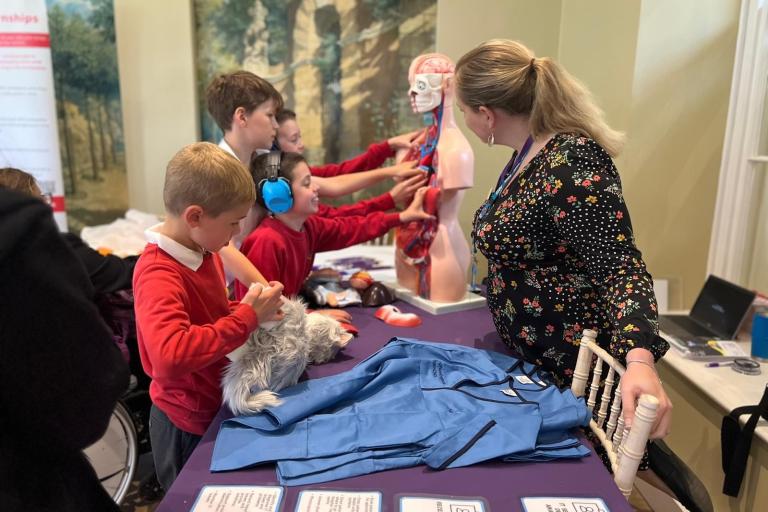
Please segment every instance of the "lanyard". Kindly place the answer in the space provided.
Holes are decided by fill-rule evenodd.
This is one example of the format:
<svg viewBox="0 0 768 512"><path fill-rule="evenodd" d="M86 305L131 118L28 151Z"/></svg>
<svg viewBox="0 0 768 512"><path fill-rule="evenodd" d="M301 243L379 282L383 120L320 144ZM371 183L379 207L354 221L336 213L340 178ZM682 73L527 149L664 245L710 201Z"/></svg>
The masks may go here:
<svg viewBox="0 0 768 512"><path fill-rule="evenodd" d="M495 190L491 192L488 199L493 203L501 192L507 185L511 181L516 177L517 177L521 170L521 165L531 147L533 142L533 139L530 135L525 142L520 152L509 162L500 175Z"/></svg>
<svg viewBox="0 0 768 512"><path fill-rule="evenodd" d="M479 210L477 220L485 218L501 193L510 182L519 175L522 163L530 149L533 142L532 136L529 136L518 154L507 164L498 178L496 188L489 195ZM474 226L472 233L472 257L471 274L470 291L474 292L478 292L480 288L477 283L477 243L475 231L477 226Z"/></svg>

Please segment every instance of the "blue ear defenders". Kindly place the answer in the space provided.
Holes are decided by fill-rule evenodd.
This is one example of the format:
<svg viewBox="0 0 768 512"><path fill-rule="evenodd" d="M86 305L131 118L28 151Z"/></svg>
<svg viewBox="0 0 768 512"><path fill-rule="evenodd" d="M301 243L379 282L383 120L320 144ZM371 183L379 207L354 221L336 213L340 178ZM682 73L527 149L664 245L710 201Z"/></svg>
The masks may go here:
<svg viewBox="0 0 768 512"><path fill-rule="evenodd" d="M290 182L286 178L279 176L281 161L281 151L271 151L267 157L267 165L268 177L260 181L258 185L258 190L266 207L270 212L278 214L287 212L292 207L293 201L292 191Z"/></svg>

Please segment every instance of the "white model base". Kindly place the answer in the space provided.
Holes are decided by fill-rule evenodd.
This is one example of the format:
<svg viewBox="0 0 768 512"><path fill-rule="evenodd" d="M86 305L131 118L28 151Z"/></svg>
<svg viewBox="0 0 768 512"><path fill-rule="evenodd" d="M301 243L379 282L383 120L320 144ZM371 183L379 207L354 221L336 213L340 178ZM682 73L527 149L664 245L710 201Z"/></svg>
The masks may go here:
<svg viewBox="0 0 768 512"><path fill-rule="evenodd" d="M486 303L485 297L468 291L462 300L454 302L437 302L422 298L410 290L394 282L383 283L395 292L397 298L415 306L434 315L437 315L485 307Z"/></svg>

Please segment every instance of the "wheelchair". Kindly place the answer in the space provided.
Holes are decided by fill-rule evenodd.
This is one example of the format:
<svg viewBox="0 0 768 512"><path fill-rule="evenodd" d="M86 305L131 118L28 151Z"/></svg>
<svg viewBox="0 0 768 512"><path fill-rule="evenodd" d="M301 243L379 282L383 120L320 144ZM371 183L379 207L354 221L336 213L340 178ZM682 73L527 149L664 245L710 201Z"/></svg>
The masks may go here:
<svg viewBox="0 0 768 512"><path fill-rule="evenodd" d="M102 438L92 445L85 449L84 453L95 470L102 485L116 503L120 504L126 495L135 472L138 459L138 444L136 430L130 413L122 402L118 402L111 416L108 428Z"/></svg>
<svg viewBox="0 0 768 512"><path fill-rule="evenodd" d="M151 405L149 394L149 379L143 371L139 358L135 326L133 318L133 297L131 291L121 291L101 298L99 308L105 321L113 333L114 340L128 360L131 374L129 387L117 403L111 416L109 424L102 438L83 451L93 467L102 485L118 506L126 496L135 474L139 456L151 450L149 434L149 413Z"/></svg>

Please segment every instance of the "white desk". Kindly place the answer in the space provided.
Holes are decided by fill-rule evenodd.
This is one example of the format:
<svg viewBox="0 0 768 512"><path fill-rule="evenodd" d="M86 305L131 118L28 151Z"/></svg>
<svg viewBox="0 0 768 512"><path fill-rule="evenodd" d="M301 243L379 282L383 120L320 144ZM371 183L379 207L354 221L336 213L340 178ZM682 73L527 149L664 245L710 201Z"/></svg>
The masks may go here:
<svg viewBox="0 0 768 512"><path fill-rule="evenodd" d="M746 375L733 371L730 366L710 368L706 367L704 362L692 360L682 357L676 349L672 346L662 360L663 364L688 379L696 391L704 394L720 407L724 415L738 407L746 405L756 405L761 399L768 380L768 363L761 363L761 375ZM760 438L763 442L768 443L768 421L761 420L755 431L755 436ZM739 343L748 355L750 352L750 344L747 340Z"/></svg>
<svg viewBox="0 0 768 512"><path fill-rule="evenodd" d="M768 380L768 364L761 364L762 375L752 376L740 374L728 367L706 368L703 362L686 359L671 347L658 366L660 376L673 404L673 416L672 431L666 440L669 445L691 468L704 483L710 494L716 511L732 511L747 512L768 510L768 422L761 420L755 432L750 458L739 498L731 498L722 494L723 472L721 468L721 455L720 432L722 418L738 406L758 404ZM741 342L746 353L750 352L749 342Z"/></svg>

